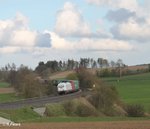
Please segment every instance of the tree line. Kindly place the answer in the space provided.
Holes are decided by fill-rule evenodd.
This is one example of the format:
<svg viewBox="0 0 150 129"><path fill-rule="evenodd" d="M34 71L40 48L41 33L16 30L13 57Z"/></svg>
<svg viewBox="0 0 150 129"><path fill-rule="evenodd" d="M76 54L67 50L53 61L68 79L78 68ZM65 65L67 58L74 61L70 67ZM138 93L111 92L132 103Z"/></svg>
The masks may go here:
<svg viewBox="0 0 150 129"><path fill-rule="evenodd" d="M50 85L52 84L44 83L43 84L38 80L37 76L39 76L31 69L26 66L22 65L21 66L17 68L15 64L14 63L12 64L8 64L1 68L0 71L0 81L8 82L12 88L13 87L15 90L17 95L19 96L23 96L25 98L29 98L42 96L51 94L53 91L53 86Z"/></svg>
<svg viewBox="0 0 150 129"><path fill-rule="evenodd" d="M52 73L60 71L71 70L75 70L77 74L78 75L76 79L78 79L82 85L82 89L87 88L88 84L92 85L88 82L89 76L86 74L84 75L85 72L81 72L82 70L80 69L93 68L98 68L95 74L99 77L120 76L120 77L124 75L129 75L137 73L150 72L150 64L148 68L148 69L137 70L136 72L129 71L128 69L124 69L126 66L121 59L119 59L115 62L116 61L108 61L107 59L99 58L95 60L96 59L90 58L82 58L78 61L76 61L72 59L68 59L67 61L58 61L54 60L45 62L47 63L41 62L40 61L38 65L34 70L27 67L27 66L22 65L19 67L15 67L17 66L13 63L14 64L8 64L1 68L0 69L0 81L8 82L15 89L18 94L20 94L26 98L34 97L52 94L54 93L56 87L54 87L52 81L48 81L47 83L40 82L40 79L37 77L42 77L44 78L49 77ZM86 81L81 81L84 80ZM85 85L86 87L83 86Z"/></svg>
<svg viewBox="0 0 150 129"><path fill-rule="evenodd" d="M80 60L78 61L71 59L66 60L68 61L64 61L60 60L60 61L53 60L47 61L45 64L43 61L39 62L38 66L35 69L35 70L38 74L42 76L46 76L51 73L57 72L57 71L74 70L78 68L105 68L114 67L112 68L116 67L125 66L125 65L121 59L119 59L115 62L116 61L108 61L107 59L101 58L94 59L92 58L80 58Z"/></svg>

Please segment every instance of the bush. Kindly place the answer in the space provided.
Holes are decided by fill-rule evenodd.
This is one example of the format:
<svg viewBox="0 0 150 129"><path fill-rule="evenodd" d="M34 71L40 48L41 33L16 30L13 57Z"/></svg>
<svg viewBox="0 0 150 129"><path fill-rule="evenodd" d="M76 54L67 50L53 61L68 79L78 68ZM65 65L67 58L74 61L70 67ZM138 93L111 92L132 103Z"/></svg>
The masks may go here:
<svg viewBox="0 0 150 129"><path fill-rule="evenodd" d="M46 105L46 109L44 114L47 116L53 117L54 116L65 116L66 114L65 115L65 110L63 106L61 105L63 104L57 103L52 103L54 104L50 104Z"/></svg>
<svg viewBox="0 0 150 129"><path fill-rule="evenodd" d="M128 115L128 116L133 117L140 117L144 116L144 107L142 105L138 104L133 104L131 105L127 105L125 109Z"/></svg>
<svg viewBox="0 0 150 129"><path fill-rule="evenodd" d="M93 105L90 104L86 99L82 98L79 99L75 101L77 101L77 106L75 112L76 115L82 117L95 116L99 116L99 113L98 112Z"/></svg>
<svg viewBox="0 0 150 129"><path fill-rule="evenodd" d="M66 115L69 116L75 116L76 115L75 112L76 105L73 100L68 100L70 101L66 101L62 103L65 110Z"/></svg>
<svg viewBox="0 0 150 129"><path fill-rule="evenodd" d="M77 71L77 75L79 79L80 84L80 88L83 90L90 88L93 88L93 85L96 85L98 78L97 79L96 75L94 75L86 70L86 69L80 68L82 69L80 69ZM98 83L100 82L99 80Z"/></svg>
<svg viewBox="0 0 150 129"><path fill-rule="evenodd" d="M110 116L126 116L127 114L123 107L117 104L114 104L113 107L111 107L105 111L108 111L104 113L107 115Z"/></svg>
<svg viewBox="0 0 150 129"><path fill-rule="evenodd" d="M98 87L98 85L93 92L93 94L88 98L90 99L88 99L91 104L98 110L103 113L107 115L112 115L112 113L111 113L113 110L113 105L119 101L118 95L117 92L114 87L111 87L102 85Z"/></svg>
<svg viewBox="0 0 150 129"><path fill-rule="evenodd" d="M78 80L77 74L76 73L73 73L69 74L66 78L66 79L71 80Z"/></svg>
<svg viewBox="0 0 150 129"><path fill-rule="evenodd" d="M90 104L85 98L78 98L80 99L76 99L69 101L64 102L63 104L65 111L65 113L69 116L78 116L82 117L95 116L99 116L100 114L95 108L95 107Z"/></svg>

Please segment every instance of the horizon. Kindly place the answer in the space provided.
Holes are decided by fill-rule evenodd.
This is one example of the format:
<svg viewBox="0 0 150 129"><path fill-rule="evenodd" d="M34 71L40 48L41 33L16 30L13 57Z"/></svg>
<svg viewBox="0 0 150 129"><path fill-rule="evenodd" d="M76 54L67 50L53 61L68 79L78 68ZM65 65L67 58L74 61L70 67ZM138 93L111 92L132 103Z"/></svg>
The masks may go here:
<svg viewBox="0 0 150 129"><path fill-rule="evenodd" d="M18 66L22 64L31 68L35 68L40 61L46 62L50 60L65 60L69 59L80 60L80 58L105 58L110 61L116 61L121 58L125 64L131 66L131 65L150 64L150 57L148 56L150 45L150 16L149 12L150 2L149 0L115 0L114 4L111 0L75 0L58 0L54 1L48 0L43 1L41 0L36 1L24 0L15 0L11 1L7 0L2 0L0 6L1 9L0 14L0 67L14 63Z"/></svg>

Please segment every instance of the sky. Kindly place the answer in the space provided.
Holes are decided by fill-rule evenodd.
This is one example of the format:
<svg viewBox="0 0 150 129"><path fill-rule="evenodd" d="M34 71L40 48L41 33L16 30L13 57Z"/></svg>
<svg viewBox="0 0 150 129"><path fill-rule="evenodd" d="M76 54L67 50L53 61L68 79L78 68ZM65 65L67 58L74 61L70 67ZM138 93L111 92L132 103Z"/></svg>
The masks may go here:
<svg viewBox="0 0 150 129"><path fill-rule="evenodd" d="M78 60L81 58L105 58L109 60L117 61L118 59L122 59L125 64L130 65L135 65L139 64L150 63L149 49L150 49L150 0L0 0L0 67L1 67L9 63L14 63L18 66L22 64L26 65L32 68L36 67L40 61L46 62L49 60L67 60L68 58Z"/></svg>

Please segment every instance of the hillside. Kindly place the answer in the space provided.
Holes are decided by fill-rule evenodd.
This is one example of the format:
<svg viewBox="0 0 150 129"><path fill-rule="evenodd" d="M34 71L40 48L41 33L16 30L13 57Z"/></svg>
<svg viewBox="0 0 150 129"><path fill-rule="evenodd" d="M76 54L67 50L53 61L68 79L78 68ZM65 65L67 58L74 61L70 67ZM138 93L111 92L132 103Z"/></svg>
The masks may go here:
<svg viewBox="0 0 150 129"><path fill-rule="evenodd" d="M53 80L54 79L61 79L67 77L69 74L74 73L76 72L73 70L68 70L70 71L57 72L53 74L50 76L49 75L49 79ZM123 69L125 70L126 69L135 71L144 69L148 69L148 64L145 64L141 65L127 66ZM89 68L87 69L90 73L95 74L97 70L101 69L99 68Z"/></svg>
<svg viewBox="0 0 150 129"><path fill-rule="evenodd" d="M48 78L52 80L55 79L61 79L67 77L69 74L74 73L76 72L72 70L70 71L57 72L53 74Z"/></svg>

